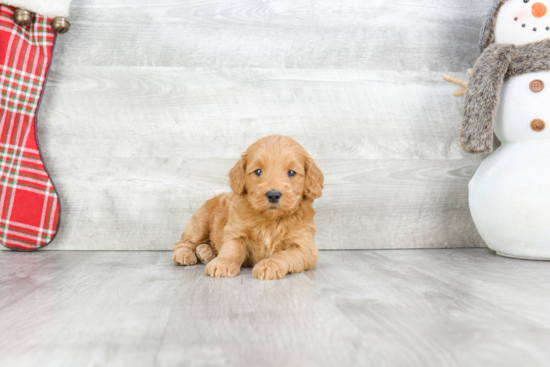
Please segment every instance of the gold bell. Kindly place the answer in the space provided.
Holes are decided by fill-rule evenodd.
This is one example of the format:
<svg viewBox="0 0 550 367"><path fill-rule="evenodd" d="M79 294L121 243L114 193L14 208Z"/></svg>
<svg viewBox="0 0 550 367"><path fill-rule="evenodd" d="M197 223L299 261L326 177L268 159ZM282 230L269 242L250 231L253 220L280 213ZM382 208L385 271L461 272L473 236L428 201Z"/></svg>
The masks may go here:
<svg viewBox="0 0 550 367"><path fill-rule="evenodd" d="M70 27L70 24L66 18L62 17L56 17L52 19L51 25L53 30L58 34L62 34L68 32Z"/></svg>
<svg viewBox="0 0 550 367"><path fill-rule="evenodd" d="M27 10L21 9L17 9L14 13L13 19L14 18L15 23L21 26L27 26L31 24L32 22L32 13Z"/></svg>

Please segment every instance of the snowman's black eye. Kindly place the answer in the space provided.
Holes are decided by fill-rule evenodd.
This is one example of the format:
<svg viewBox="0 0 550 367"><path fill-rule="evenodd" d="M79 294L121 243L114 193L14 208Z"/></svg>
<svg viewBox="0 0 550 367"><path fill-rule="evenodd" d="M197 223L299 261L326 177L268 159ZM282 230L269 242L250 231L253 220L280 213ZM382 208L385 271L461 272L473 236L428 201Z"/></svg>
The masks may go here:
<svg viewBox="0 0 550 367"><path fill-rule="evenodd" d="M517 21L519 19L516 17L515 16L514 21Z"/></svg>
<svg viewBox="0 0 550 367"><path fill-rule="evenodd" d="M523 0L524 3L527 3L531 0Z"/></svg>
<svg viewBox="0 0 550 367"><path fill-rule="evenodd" d="M255 171L253 172L258 176L260 176L262 171L259 169L258 169Z"/></svg>
<svg viewBox="0 0 550 367"><path fill-rule="evenodd" d="M525 27L527 25L523 24L522 23L522 27Z"/></svg>
<svg viewBox="0 0 550 367"><path fill-rule="evenodd" d="M533 31L537 31L537 30L536 26L534 29L533 27Z"/></svg>
<svg viewBox="0 0 550 367"><path fill-rule="evenodd" d="M549 28L547 25L546 30L550 30L550 26Z"/></svg>

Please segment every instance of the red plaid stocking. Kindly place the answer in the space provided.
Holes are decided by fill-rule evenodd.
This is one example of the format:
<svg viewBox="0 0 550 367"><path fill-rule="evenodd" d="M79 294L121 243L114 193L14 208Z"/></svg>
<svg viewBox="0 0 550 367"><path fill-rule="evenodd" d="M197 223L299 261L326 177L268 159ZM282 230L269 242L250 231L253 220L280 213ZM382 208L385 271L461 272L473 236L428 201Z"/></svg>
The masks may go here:
<svg viewBox="0 0 550 367"><path fill-rule="evenodd" d="M0 4L0 196L0 244L12 249L28 251L37 249L50 243L56 234L59 223L59 204L57 195L42 162L35 135L36 113L42 95L48 69L50 64L55 35L50 25L51 19L36 14L31 25L24 27L15 24L13 18L14 8Z"/></svg>

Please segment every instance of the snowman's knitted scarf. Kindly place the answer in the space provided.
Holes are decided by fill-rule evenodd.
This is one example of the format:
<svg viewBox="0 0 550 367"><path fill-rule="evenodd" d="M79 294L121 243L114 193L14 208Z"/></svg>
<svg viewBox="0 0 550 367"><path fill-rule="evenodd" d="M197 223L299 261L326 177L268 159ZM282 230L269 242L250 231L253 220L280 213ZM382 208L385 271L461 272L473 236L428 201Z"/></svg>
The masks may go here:
<svg viewBox="0 0 550 367"><path fill-rule="evenodd" d="M469 81L464 100L462 127L459 142L462 148L469 153L490 153L493 148L493 128L496 111L499 103L501 88L505 78L533 72L550 71L550 39L525 45L517 46L510 44L493 44L486 48L474 65Z"/></svg>

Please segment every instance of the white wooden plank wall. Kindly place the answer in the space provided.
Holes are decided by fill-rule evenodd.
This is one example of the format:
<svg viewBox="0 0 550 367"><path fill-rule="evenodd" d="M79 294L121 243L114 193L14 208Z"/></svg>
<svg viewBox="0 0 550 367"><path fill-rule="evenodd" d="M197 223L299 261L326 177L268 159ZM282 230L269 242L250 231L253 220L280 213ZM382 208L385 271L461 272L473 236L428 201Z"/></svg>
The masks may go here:
<svg viewBox="0 0 550 367"><path fill-rule="evenodd" d="M442 81L441 74L450 71L462 77L478 56L477 42L479 30L492 0L405 0L398 2L375 0L166 0L159 3L140 0L74 0L71 10L71 31L59 37L40 115L40 143L62 201L62 229L49 250L121 250L170 249L183 230L186 221L203 202L214 194L229 190L227 173L245 147L264 135L279 133L294 137L308 149L326 175L324 197L317 201L318 246L323 249L423 248L484 246L470 218L467 200L467 183L484 157L465 155L457 144L462 100L451 96L455 87Z"/></svg>

